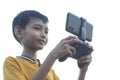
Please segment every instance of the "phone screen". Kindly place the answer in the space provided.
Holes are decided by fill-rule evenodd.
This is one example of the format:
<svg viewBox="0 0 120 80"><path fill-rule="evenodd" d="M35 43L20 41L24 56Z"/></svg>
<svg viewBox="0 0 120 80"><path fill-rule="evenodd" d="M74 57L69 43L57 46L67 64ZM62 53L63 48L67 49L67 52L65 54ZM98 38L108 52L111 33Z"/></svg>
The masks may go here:
<svg viewBox="0 0 120 80"><path fill-rule="evenodd" d="M66 29L67 31L76 35L79 35L80 33L81 19L73 14L69 12L67 15L66 25Z"/></svg>

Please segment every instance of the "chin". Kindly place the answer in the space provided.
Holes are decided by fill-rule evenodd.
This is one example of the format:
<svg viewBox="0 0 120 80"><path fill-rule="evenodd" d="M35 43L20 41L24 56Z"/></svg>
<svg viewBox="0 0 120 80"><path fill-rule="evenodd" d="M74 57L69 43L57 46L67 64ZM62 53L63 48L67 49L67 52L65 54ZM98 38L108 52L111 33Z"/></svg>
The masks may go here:
<svg viewBox="0 0 120 80"><path fill-rule="evenodd" d="M44 47L45 46L42 46L38 47L38 50L42 50Z"/></svg>
<svg viewBox="0 0 120 80"><path fill-rule="evenodd" d="M44 48L39 48L39 50L42 50Z"/></svg>
<svg viewBox="0 0 120 80"><path fill-rule="evenodd" d="M41 50L46 46L44 45L36 45L36 49Z"/></svg>

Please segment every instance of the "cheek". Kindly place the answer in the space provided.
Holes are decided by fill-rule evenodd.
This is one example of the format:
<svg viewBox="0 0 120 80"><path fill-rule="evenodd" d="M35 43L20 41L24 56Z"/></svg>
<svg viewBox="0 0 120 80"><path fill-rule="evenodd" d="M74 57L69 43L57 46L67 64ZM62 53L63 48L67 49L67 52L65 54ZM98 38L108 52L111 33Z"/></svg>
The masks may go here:
<svg viewBox="0 0 120 80"><path fill-rule="evenodd" d="M44 39L46 42L47 45L48 41L48 37L47 34L44 38Z"/></svg>
<svg viewBox="0 0 120 80"><path fill-rule="evenodd" d="M29 33L26 33L24 37L25 41L30 42L34 41L36 39L36 35L32 32L27 32Z"/></svg>
<svg viewBox="0 0 120 80"><path fill-rule="evenodd" d="M46 45L48 41L48 35L46 38Z"/></svg>
<svg viewBox="0 0 120 80"><path fill-rule="evenodd" d="M29 39L34 39L36 37L34 33L32 32L30 32L26 34L26 37Z"/></svg>

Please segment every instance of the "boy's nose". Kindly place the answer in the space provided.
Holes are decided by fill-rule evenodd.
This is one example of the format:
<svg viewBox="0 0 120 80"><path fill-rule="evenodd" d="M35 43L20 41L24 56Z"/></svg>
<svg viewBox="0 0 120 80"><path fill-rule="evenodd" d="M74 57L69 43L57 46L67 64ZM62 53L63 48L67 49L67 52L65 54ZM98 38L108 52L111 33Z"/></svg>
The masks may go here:
<svg viewBox="0 0 120 80"><path fill-rule="evenodd" d="M41 32L41 37L43 38L47 37L46 36L45 32Z"/></svg>

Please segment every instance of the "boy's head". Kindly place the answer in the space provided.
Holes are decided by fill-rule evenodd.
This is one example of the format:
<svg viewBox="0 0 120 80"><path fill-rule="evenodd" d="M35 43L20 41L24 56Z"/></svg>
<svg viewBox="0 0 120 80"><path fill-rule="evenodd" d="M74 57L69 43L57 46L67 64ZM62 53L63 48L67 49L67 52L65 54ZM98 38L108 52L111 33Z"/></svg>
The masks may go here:
<svg viewBox="0 0 120 80"><path fill-rule="evenodd" d="M21 29L25 29L27 24L28 24L31 19L36 18L37 18L43 21L43 23L47 23L48 21L48 20L47 16L44 15L34 10L26 10L21 12L13 19L12 28L13 34L16 40L21 44L20 40L19 40L15 34L14 30L15 26L19 26Z"/></svg>

